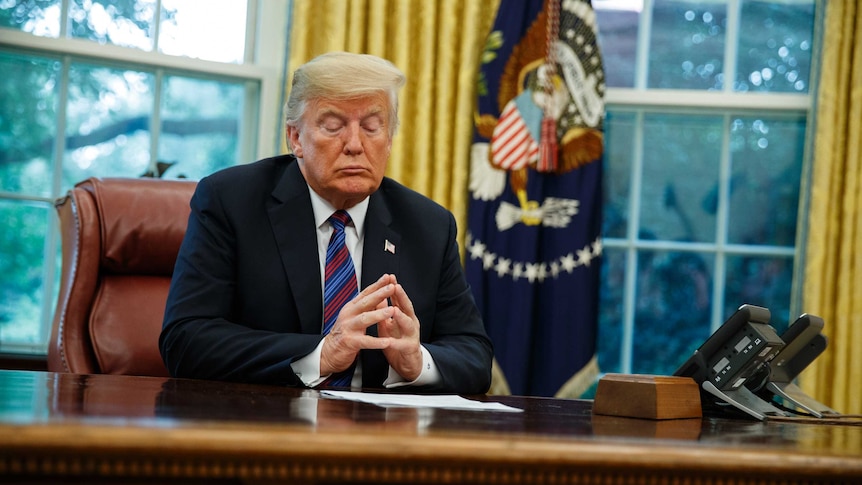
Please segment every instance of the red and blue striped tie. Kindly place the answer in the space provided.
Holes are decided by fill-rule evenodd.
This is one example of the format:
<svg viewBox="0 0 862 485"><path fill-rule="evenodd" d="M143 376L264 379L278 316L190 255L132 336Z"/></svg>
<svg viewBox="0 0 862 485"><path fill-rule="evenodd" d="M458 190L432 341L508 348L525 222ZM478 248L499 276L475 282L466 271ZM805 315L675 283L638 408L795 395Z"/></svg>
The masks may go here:
<svg viewBox="0 0 862 485"><path fill-rule="evenodd" d="M330 216L329 221L333 228L333 232L327 250L325 266L324 301L324 318L323 335L328 334L336 321L342 307L359 293L352 259L345 243L345 225L350 221L350 217L346 211L338 210ZM338 387L349 386L352 380L353 366L345 371L333 375L323 383L327 386Z"/></svg>

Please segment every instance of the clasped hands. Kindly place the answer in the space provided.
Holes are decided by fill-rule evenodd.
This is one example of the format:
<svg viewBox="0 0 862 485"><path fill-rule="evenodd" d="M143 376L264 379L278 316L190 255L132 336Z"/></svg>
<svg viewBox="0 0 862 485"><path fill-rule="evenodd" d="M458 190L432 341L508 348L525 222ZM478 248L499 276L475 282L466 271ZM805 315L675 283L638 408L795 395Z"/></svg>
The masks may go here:
<svg viewBox="0 0 862 485"><path fill-rule="evenodd" d="M320 375L326 375L345 370L353 363L361 349L381 349L390 365L400 376L409 381L415 380L420 374L422 366L422 353L420 349L420 327L412 303L401 285L397 283L395 275L386 274L366 288L342 308L329 334L324 338L320 356ZM377 324L377 337L366 334L367 327Z"/></svg>

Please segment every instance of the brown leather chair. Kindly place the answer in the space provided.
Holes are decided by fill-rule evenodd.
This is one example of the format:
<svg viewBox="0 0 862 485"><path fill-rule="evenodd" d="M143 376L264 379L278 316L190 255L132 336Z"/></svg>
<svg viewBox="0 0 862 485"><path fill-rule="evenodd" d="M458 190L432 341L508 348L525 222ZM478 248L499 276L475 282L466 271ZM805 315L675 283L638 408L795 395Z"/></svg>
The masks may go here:
<svg viewBox="0 0 862 485"><path fill-rule="evenodd" d="M160 376L168 375L159 353L158 344L167 294L174 265L187 225L190 199L196 184L190 181L176 181L146 178L91 178L78 184L55 204L60 219L62 238L62 266L61 285L48 352L48 369L52 371L91 374L97 373Z"/></svg>

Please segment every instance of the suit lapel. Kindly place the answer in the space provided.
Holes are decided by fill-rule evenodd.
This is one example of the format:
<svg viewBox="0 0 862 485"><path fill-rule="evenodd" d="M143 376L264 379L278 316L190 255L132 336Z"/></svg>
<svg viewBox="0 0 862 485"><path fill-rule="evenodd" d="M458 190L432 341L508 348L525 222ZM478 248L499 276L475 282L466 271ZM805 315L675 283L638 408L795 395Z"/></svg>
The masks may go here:
<svg viewBox="0 0 862 485"><path fill-rule="evenodd" d="M380 191L376 191L370 198L366 218L366 224L364 244L363 248L362 277L361 287L365 288L374 282L386 273L397 275L398 265L398 254L397 250L401 239L400 234L396 232L390 227L392 218L388 208L380 195Z"/></svg>
<svg viewBox="0 0 862 485"><path fill-rule="evenodd" d="M399 266L398 248L401 240L400 234L396 232L390 227L392 219L390 212L381 195L381 190L377 190L370 198L366 219L365 236L363 250L362 273L362 280L361 287L365 288L377 280L384 274L397 274ZM381 387L388 373L388 363L380 350L362 350L361 354L363 373L363 387ZM367 334L377 336L377 328L375 324L367 330Z"/></svg>
<svg viewBox="0 0 862 485"><path fill-rule="evenodd" d="M276 240L281 260L290 285L292 296L300 318L301 332L309 334L320 333L322 322L322 296L320 283L321 279L317 249L317 237L310 197L307 185L299 169L298 163L294 160L286 169L272 194L273 198L268 203L267 211Z"/></svg>

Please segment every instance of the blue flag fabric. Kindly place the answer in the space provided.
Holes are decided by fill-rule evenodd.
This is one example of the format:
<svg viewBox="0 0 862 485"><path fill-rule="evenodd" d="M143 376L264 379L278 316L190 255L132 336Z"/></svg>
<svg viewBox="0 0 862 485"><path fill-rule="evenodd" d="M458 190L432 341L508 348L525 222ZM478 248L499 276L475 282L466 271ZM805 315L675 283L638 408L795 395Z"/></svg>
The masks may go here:
<svg viewBox="0 0 862 485"><path fill-rule="evenodd" d="M604 76L598 44L595 14L588 0L501 0L495 23L483 52L471 163L466 266L467 276L495 347L495 357L513 394L576 397L591 384L598 372L595 356L598 314L602 207L602 125L604 117Z"/></svg>

